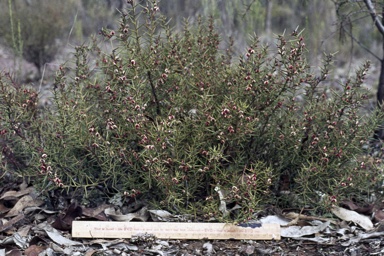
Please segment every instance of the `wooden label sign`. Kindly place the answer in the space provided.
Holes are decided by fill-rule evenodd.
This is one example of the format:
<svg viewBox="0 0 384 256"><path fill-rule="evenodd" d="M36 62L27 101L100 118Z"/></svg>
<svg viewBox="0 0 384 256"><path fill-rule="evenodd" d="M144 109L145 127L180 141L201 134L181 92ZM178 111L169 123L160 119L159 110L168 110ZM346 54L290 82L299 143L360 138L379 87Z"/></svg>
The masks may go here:
<svg viewBox="0 0 384 256"><path fill-rule="evenodd" d="M72 237L85 238L130 238L134 236L145 234L151 234L160 239L234 239L239 240L243 239L258 240L281 240L279 224L263 224L258 226L246 227L223 223L193 223L171 222L114 222L92 221L73 221L72 226Z"/></svg>

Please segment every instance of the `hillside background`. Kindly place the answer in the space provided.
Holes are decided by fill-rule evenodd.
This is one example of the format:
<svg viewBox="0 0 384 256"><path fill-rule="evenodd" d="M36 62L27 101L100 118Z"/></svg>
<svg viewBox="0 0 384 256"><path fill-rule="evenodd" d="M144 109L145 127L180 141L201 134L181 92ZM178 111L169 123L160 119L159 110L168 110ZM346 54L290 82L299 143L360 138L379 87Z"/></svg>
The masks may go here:
<svg viewBox="0 0 384 256"><path fill-rule="evenodd" d="M246 48L249 37L256 34L264 44L274 46L276 35L285 33L289 34L295 29L302 30L309 51L307 55L311 65L317 65L321 60L323 53L335 53L335 78L341 78L353 72L353 68L367 59L373 62L369 84L375 88L377 77L379 61L350 38L350 34L373 53L378 56L382 55L382 39L368 14L360 11L358 4L337 10L334 0L228 0L195 0L191 1L177 0L159 1L160 12L170 19L169 25L181 31L186 20L190 23L197 23L198 17L207 18L211 16L215 19L216 25L224 42L229 43L233 38L234 42L234 55L241 56ZM68 59L68 53L72 51L74 46L89 41L91 36L98 33L103 26L113 29L120 14L118 10L124 9L127 4L125 0L107 1L77 0L68 0L64 2L59 0L15 0L15 1L0 1L0 70L13 72L23 82L38 82L42 76L46 79L55 71L60 63ZM337 13L338 12L354 21L353 25L347 24L348 34L340 30ZM41 58L41 50L50 55L46 58ZM40 46L37 52L30 49L36 45ZM145 5L147 1L141 0L141 4Z"/></svg>

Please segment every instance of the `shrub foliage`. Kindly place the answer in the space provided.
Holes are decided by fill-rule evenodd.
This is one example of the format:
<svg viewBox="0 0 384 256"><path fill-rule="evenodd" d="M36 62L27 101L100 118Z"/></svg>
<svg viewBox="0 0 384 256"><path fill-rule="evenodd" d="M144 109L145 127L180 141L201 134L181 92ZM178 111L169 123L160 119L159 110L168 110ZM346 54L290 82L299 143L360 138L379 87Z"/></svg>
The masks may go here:
<svg viewBox="0 0 384 256"><path fill-rule="evenodd" d="M18 86L6 75L1 76L0 90L1 132L3 172L12 169L50 188L60 187L68 189L81 188L88 193L93 188L103 188L108 193L123 193L127 197L146 196L167 210L194 211L209 217L219 218L228 213L218 206L224 202L240 205L240 218L247 218L264 204L282 202L277 200L283 190L294 192L297 206L330 205L350 196L375 188L380 178L378 169L361 160L363 146L378 123L377 115L367 115L361 110L368 95L362 86L369 62L356 72L356 77L343 83L342 90L334 90L326 80L333 60L331 55L325 56L323 65L317 75L308 65L305 58L306 50L304 40L296 30L288 37L278 36L276 49L259 45L257 38L253 38L248 49L238 61L232 61L231 45L224 51L220 50L220 38L214 28L214 20L200 21L193 27L186 22L182 32L176 33L167 27L165 19L155 5L141 7L133 6L123 12L118 31L103 30L101 36L114 50L105 50L96 43L76 47L74 57L76 64L73 70L63 66L58 70L53 91L53 105L42 109L37 107L38 94L32 90Z"/></svg>

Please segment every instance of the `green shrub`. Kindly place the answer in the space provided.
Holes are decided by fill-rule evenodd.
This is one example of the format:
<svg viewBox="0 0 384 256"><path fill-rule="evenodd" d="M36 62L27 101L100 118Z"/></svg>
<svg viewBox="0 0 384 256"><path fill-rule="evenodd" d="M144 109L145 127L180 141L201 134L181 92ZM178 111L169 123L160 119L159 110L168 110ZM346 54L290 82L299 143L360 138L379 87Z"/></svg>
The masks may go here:
<svg viewBox="0 0 384 256"><path fill-rule="evenodd" d="M0 94L5 103L2 107L4 130L3 138L12 141L20 134L15 143L15 150L29 162L17 171L34 176L34 180L50 180L49 184L68 189L81 188L87 193L93 188L103 188L106 193L121 193L130 198L134 198L141 194L166 210L189 211L209 217L221 218L228 213L218 205L225 203L242 207L237 218L246 218L267 203L284 203L277 200L282 190L288 189L296 195L295 205L302 207L307 205L326 206L346 198L352 193L368 192L381 178L377 169L370 168L356 159L363 155L362 147L377 124L376 115L366 115L361 111L366 95L362 84L369 65L357 71L355 78L342 84L343 90L337 91L325 82L332 60L330 55L326 56L319 75L314 74L307 64L303 54L306 50L303 38L296 31L288 38L279 35L276 51L263 46L254 38L244 56L234 63L230 55L231 49L219 50L220 39L213 26L213 20L199 22L196 27L190 27L186 22L183 33L177 34L169 30L155 3L137 14L135 7L123 13L118 31L103 30L102 35L113 47L112 51L103 52L96 44L77 47L75 54L76 68L71 72L63 65L58 71L54 87L54 105L34 115L33 120L26 118L32 115L21 104L29 94L21 95L13 87L15 100L9 102L8 81L4 81ZM15 121L26 125L14 128ZM328 197L320 202L320 193ZM4 115L8 111L16 117Z"/></svg>
<svg viewBox="0 0 384 256"><path fill-rule="evenodd" d="M34 64L40 72L43 65L48 62L52 61L56 54L63 45L58 39L68 38L73 18L72 14L74 9L74 5L73 1L45 0L37 1L30 5L25 1L18 1L4 1L0 5L0 22L1 26L0 31L2 35L4 35L3 39L6 44L23 55L24 59ZM20 41L15 46L15 38ZM20 45L22 49L19 49Z"/></svg>
<svg viewBox="0 0 384 256"><path fill-rule="evenodd" d="M30 168L31 163L35 164L36 159L33 159L33 152L38 152L39 148L35 147L39 142L40 131L43 121L43 115L39 116L37 107L38 103L38 94L35 90L18 85L12 78L11 74L1 74L0 79L0 143L2 160L1 165L2 175L9 171L17 170L21 172L34 172Z"/></svg>

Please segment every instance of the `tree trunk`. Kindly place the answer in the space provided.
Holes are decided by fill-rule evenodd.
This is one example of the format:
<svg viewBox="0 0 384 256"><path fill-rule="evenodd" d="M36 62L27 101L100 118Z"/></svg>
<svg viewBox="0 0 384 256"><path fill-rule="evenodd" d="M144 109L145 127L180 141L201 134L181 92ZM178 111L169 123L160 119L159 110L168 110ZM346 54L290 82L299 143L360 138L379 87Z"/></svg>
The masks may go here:
<svg viewBox="0 0 384 256"><path fill-rule="evenodd" d="M384 34L382 33L381 32L382 38L382 43L383 55L380 61L380 73L378 86L377 93L377 107L382 111L384 111ZM375 140L384 140L384 124L383 124L375 130L374 137ZM382 14L384 14L384 6L382 9ZM384 20L384 15L382 18L382 23Z"/></svg>
<svg viewBox="0 0 384 256"><path fill-rule="evenodd" d="M378 107L384 110L383 101L384 103L384 56L383 59L380 61L381 65L379 80L379 82L377 92L377 103ZM384 39L383 41L383 47L384 45Z"/></svg>
<svg viewBox="0 0 384 256"><path fill-rule="evenodd" d="M384 111L384 66L384 55L380 62L381 66L380 72L379 81L377 92L377 107L380 108L381 111ZM375 131L374 135L374 139L377 141L378 140L384 140L384 124L381 124ZM383 47L384 45L384 39L383 41Z"/></svg>
<svg viewBox="0 0 384 256"><path fill-rule="evenodd" d="M272 0L267 0L265 20L265 31L268 37L270 35L271 31L271 26L272 10Z"/></svg>
<svg viewBox="0 0 384 256"><path fill-rule="evenodd" d="M377 102L378 106L382 111L384 110L383 106L384 98L384 35L382 32L382 41L383 55L380 62L381 66L380 73L379 81L377 93ZM382 13L383 15L384 13L384 8L383 6ZM382 18L382 21L384 21L384 15Z"/></svg>

